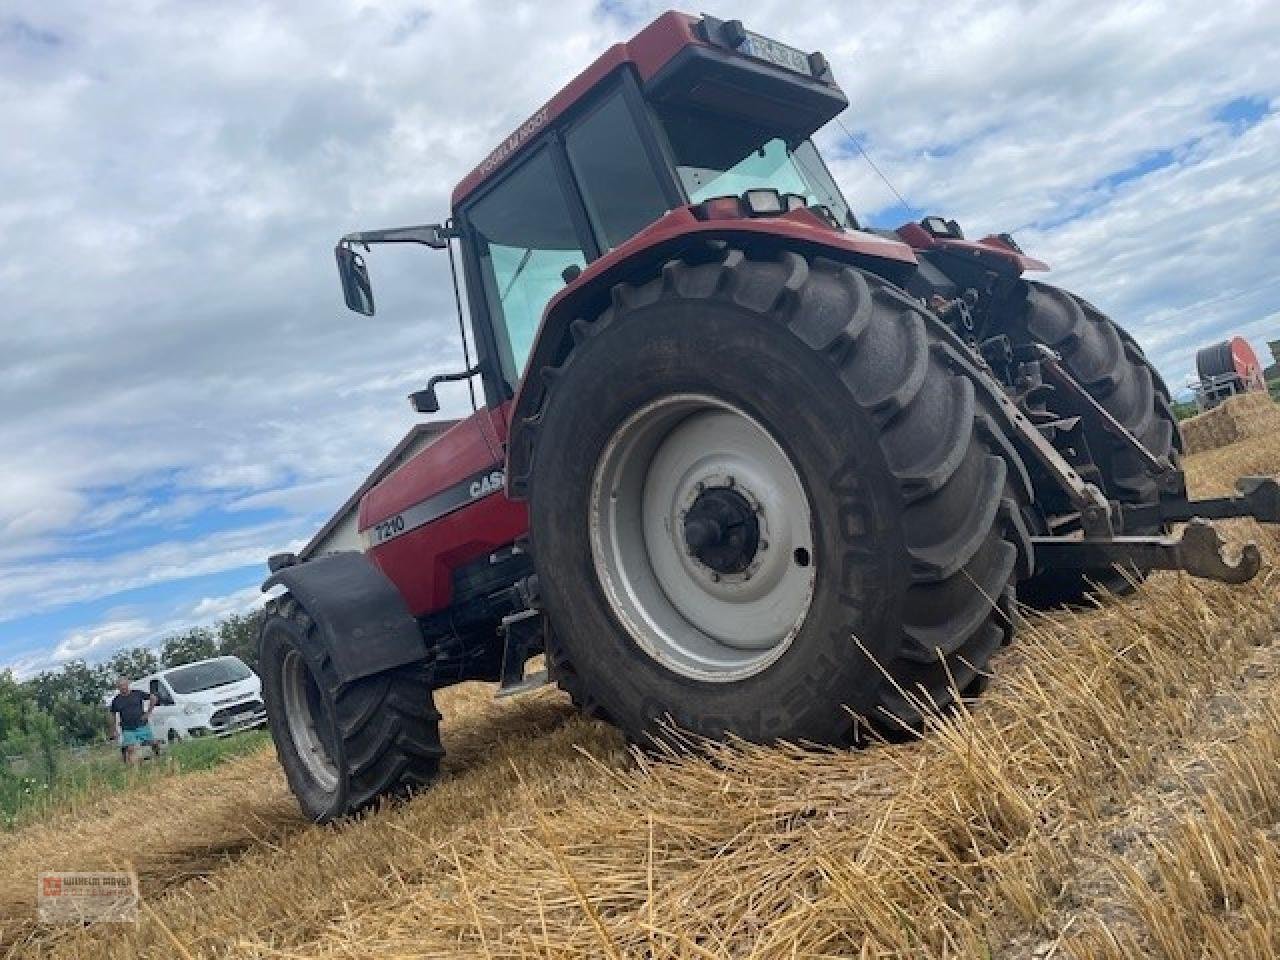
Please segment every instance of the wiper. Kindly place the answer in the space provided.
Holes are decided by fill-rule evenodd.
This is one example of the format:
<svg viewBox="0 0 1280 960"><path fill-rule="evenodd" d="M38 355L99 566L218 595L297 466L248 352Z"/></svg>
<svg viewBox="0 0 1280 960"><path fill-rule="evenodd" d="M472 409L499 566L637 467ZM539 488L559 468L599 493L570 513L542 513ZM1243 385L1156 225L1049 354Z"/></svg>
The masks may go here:
<svg viewBox="0 0 1280 960"><path fill-rule="evenodd" d="M500 301L505 303L507 297L515 283L529 262L535 249L529 246L525 251L517 267L505 288L500 295Z"/></svg>

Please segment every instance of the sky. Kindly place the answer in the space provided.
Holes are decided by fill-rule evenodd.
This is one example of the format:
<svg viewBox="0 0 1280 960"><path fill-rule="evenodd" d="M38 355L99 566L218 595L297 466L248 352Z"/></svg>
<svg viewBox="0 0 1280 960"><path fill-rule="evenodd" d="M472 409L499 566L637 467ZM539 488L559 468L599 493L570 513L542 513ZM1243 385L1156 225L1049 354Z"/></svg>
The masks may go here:
<svg viewBox="0 0 1280 960"><path fill-rule="evenodd" d="M416 419L404 397L433 373L462 367L446 259L423 249L380 248L370 257L380 311L374 319L348 313L342 306L331 254L336 237L355 229L444 220L451 186L607 45L630 35L663 8L646 2L511 2L161 0L1 0L0 14L0 292L0 664L25 677L78 657L92 661L253 606L268 554L302 545ZM1130 328L1174 387L1185 384L1197 346L1239 333L1262 355L1280 329L1280 6L1274 3L840 2L700 0L701 9L801 48L823 50L852 103L842 118L897 191L880 180L838 124L815 138L862 222L891 227L931 212L956 218L971 237L1005 230L1054 269L1046 278L1081 294ZM465 412L465 389L442 390L446 416Z"/></svg>

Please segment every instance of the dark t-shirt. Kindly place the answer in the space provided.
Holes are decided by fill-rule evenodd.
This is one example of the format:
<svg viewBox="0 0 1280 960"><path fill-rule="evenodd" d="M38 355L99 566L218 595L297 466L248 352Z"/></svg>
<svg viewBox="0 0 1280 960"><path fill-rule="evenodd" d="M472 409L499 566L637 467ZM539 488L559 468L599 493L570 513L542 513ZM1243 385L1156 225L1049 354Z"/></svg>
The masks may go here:
<svg viewBox="0 0 1280 960"><path fill-rule="evenodd" d="M111 702L110 709L112 713L118 713L121 719L121 723L124 729L131 730L144 726L146 722L145 711L150 699L148 695L136 690L131 690L126 693L117 694Z"/></svg>

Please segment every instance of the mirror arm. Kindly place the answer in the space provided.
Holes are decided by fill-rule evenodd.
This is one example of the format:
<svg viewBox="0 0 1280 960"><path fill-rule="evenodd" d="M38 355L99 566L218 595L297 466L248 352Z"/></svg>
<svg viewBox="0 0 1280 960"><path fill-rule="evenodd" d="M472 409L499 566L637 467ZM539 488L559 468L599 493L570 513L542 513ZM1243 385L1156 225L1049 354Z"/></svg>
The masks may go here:
<svg viewBox="0 0 1280 960"><path fill-rule="evenodd" d="M481 371L481 365L477 364L463 371L436 375L430 378L428 382L427 389L432 389L437 383L458 381L468 379L480 373Z"/></svg>
<svg viewBox="0 0 1280 960"><path fill-rule="evenodd" d="M448 244L449 240L459 235L457 231L438 224L431 224L351 233L342 237L341 242L348 244L359 244L368 248L370 244L381 243L418 243L436 249L444 249Z"/></svg>
<svg viewBox="0 0 1280 960"><path fill-rule="evenodd" d="M436 395L436 387L438 383L468 380L482 372L482 363L477 364L463 371L436 375L430 378L425 388L409 395L410 404L417 413L429 413L439 411L438 399Z"/></svg>

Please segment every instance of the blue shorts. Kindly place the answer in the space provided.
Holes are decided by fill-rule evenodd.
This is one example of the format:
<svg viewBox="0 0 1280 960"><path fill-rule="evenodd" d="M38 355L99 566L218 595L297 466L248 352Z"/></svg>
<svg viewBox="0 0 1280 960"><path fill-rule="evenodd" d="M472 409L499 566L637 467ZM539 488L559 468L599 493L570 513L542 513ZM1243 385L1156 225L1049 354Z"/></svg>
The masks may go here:
<svg viewBox="0 0 1280 960"><path fill-rule="evenodd" d="M133 729L122 730L120 744L123 747L146 745L153 741L154 737L150 727L148 725Z"/></svg>

